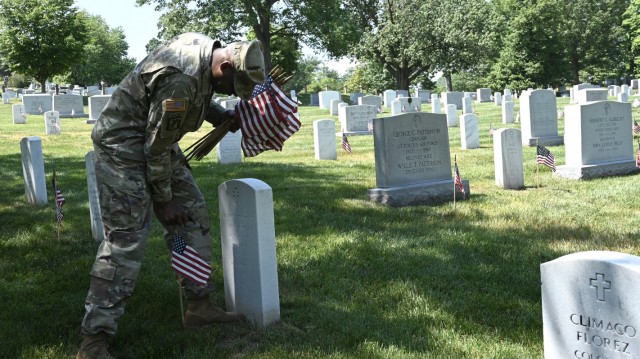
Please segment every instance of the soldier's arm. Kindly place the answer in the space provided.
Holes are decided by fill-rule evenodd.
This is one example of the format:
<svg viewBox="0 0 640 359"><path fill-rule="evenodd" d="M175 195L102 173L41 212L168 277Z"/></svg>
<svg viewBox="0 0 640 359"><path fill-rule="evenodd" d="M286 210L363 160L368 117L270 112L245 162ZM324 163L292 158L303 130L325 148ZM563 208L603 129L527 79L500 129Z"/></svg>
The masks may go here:
<svg viewBox="0 0 640 359"><path fill-rule="evenodd" d="M209 105L206 118L205 118L207 122L211 123L215 127L216 127L229 118L232 118L237 121L234 110L228 110L223 107L217 103L212 99ZM230 131L233 132L237 131L239 129L239 125L236 121L230 126Z"/></svg>
<svg viewBox="0 0 640 359"><path fill-rule="evenodd" d="M150 101L149 120L146 131L146 140L144 148L144 152L147 162L147 180L151 188L153 202L167 202L172 199L171 184L172 175L171 166L171 147L180 137L180 130L193 99L194 91L194 86L188 77L179 73L169 75L158 81L150 95Z"/></svg>

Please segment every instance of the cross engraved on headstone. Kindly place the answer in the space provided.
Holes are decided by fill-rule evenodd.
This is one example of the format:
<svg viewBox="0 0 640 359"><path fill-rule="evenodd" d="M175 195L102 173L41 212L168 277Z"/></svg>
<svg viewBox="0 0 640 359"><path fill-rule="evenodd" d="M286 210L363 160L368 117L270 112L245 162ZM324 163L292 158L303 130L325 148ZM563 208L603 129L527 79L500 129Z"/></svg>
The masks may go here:
<svg viewBox="0 0 640 359"><path fill-rule="evenodd" d="M417 128L419 127L422 121L421 117L417 115L416 116L415 115L413 119L414 125L414 127Z"/></svg>
<svg viewBox="0 0 640 359"><path fill-rule="evenodd" d="M610 111L611 105L608 103L606 103L605 106L604 105L606 115L608 115L609 111Z"/></svg>
<svg viewBox="0 0 640 359"><path fill-rule="evenodd" d="M605 291L611 289L611 281L604 281L604 274L600 273L596 273L596 278L590 278L590 287L596 288L596 300L605 302Z"/></svg>

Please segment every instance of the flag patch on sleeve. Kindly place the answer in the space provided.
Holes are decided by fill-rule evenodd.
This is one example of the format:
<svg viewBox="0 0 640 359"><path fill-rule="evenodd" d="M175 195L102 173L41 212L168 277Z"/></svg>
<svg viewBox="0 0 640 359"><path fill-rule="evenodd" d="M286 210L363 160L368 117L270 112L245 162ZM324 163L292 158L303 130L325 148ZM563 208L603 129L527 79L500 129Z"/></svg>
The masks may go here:
<svg viewBox="0 0 640 359"><path fill-rule="evenodd" d="M163 110L166 112L182 112L187 110L187 100L185 99L168 99L163 101Z"/></svg>

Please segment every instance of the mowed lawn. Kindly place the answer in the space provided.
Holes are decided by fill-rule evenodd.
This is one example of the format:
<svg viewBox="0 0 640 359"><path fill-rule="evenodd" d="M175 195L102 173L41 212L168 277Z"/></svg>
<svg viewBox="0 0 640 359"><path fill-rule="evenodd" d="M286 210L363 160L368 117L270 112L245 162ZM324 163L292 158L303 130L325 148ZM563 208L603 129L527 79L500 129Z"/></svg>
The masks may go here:
<svg viewBox="0 0 640 359"><path fill-rule="evenodd" d="M501 128L501 108L491 103L473 104L480 118L480 149L460 150L460 128L449 128L451 155L456 155L462 178L470 181L471 199L432 206L392 208L370 202L366 190L376 187L373 137L357 136L348 138L354 153L346 154L337 140L338 161L314 160L313 120L336 117L317 107L301 106L302 129L285 143L283 152L268 152L235 165L219 165L214 152L191 167L208 202L213 231L215 302L224 307L217 187L227 179L256 178L271 186L273 194L281 312L281 321L268 328L256 328L250 324L213 326L199 331L187 331L181 328L178 289L158 222L154 222L138 284L111 345L118 358L543 358L543 346L540 277L540 264L576 251L607 250L640 255L639 202L640 174L578 182L552 177L549 168L535 164L535 147L524 148L525 190L502 190L494 184L493 145L488 128ZM43 116L29 115L25 125L13 125L10 105L0 105L0 303L0 358L72 358L81 340L80 327L91 268L98 244L92 240L84 156L93 148L89 137L92 126L79 119L62 119L62 135L46 136ZM41 137L50 202L43 207L26 204L19 141L28 135ZM60 239L56 231L55 210L49 183L55 167L58 185L66 199ZM199 132L186 136L181 143L184 149L211 129L207 124ZM558 165L564 164L564 146L550 146ZM567 98L558 98L558 110L568 104ZM565 122L561 117L558 130L562 136ZM423 111L430 111L430 105L423 104Z"/></svg>

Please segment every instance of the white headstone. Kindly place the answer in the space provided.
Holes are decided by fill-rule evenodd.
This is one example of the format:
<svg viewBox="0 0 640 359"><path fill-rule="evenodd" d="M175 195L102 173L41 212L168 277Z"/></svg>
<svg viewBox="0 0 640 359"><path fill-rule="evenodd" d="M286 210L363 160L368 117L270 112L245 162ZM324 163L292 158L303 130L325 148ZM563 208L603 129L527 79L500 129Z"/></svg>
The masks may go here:
<svg viewBox="0 0 640 359"><path fill-rule="evenodd" d="M431 97L432 113L436 114L440 114L441 112L441 103L439 98L437 94L432 94Z"/></svg>
<svg viewBox="0 0 640 359"><path fill-rule="evenodd" d="M524 188L524 177L523 154L521 137L521 133L520 129L506 128L495 130L493 136L495 176L495 181L496 185L505 189L519 189Z"/></svg>
<svg viewBox="0 0 640 359"><path fill-rule="evenodd" d="M502 123L505 124L513 123L514 121L514 102L510 101L504 101L502 104Z"/></svg>
<svg viewBox="0 0 640 359"><path fill-rule="evenodd" d="M618 102L628 102L629 98L629 94L623 91L619 93L617 97Z"/></svg>
<svg viewBox="0 0 640 359"><path fill-rule="evenodd" d="M479 119L478 115L471 113L460 115L460 125L461 147L463 149L474 149L480 147L479 134Z"/></svg>
<svg viewBox="0 0 640 359"><path fill-rule="evenodd" d="M513 101L513 98L512 94L505 94L503 97L503 102L512 101Z"/></svg>
<svg viewBox="0 0 640 359"><path fill-rule="evenodd" d="M377 112L381 112L382 108L382 98L379 96L378 96L369 95L358 98L358 105L367 105L374 106Z"/></svg>
<svg viewBox="0 0 640 359"><path fill-rule="evenodd" d="M494 104L497 106L501 106L502 102L502 94L499 92L495 92L494 95Z"/></svg>
<svg viewBox="0 0 640 359"><path fill-rule="evenodd" d="M569 358L591 359L614 358L637 358L640 352L640 313L637 303L640 292L640 258L629 254L606 251L591 251L570 254L540 265L543 321L544 351L544 359Z"/></svg>
<svg viewBox="0 0 640 359"><path fill-rule="evenodd" d="M458 121L456 105L452 104L450 104L446 106L447 114L446 112L447 118L447 123L449 127L457 127L458 125Z"/></svg>
<svg viewBox="0 0 640 359"><path fill-rule="evenodd" d="M22 104L15 104L13 105L12 106L12 113L13 123L16 124L26 124L26 118L27 116L25 112L24 105Z"/></svg>
<svg viewBox="0 0 640 359"><path fill-rule="evenodd" d="M229 131L220 141L216 146L217 150L217 159L220 164L227 164L242 163L242 152L241 148L242 134L239 130L234 133Z"/></svg>
<svg viewBox="0 0 640 359"><path fill-rule="evenodd" d="M441 97L444 107L445 107L450 104L455 104L457 109L462 109L462 103L463 93L461 92L443 92L442 94L441 92Z"/></svg>
<svg viewBox="0 0 640 359"><path fill-rule="evenodd" d="M606 89L596 88L587 88L576 91L578 92L574 94L574 102L580 104L585 104L589 102L602 101L606 101L608 98L608 94Z"/></svg>
<svg viewBox="0 0 640 359"><path fill-rule="evenodd" d="M331 100L341 100L341 97L339 92L335 91L323 91L318 93L319 101L319 107L323 109L327 109L330 110Z"/></svg>
<svg viewBox="0 0 640 359"><path fill-rule="evenodd" d="M520 100L520 117L523 145L528 146L533 146L537 144L544 145L561 145L564 139L558 135L558 125L556 101L556 97L553 91L543 89L525 92Z"/></svg>
<svg viewBox="0 0 640 359"><path fill-rule="evenodd" d="M82 97L81 95L69 94L65 94L61 95L53 95L53 99L52 106L53 110L59 113L60 117L83 117L85 116Z"/></svg>
<svg viewBox="0 0 640 359"><path fill-rule="evenodd" d="M96 242L100 243L105 239L104 226L101 215L101 211L99 199L99 194L97 184L95 168L95 156L93 151L89 151L85 157L85 161L87 181L89 202L89 203L92 237Z"/></svg>
<svg viewBox="0 0 640 359"><path fill-rule="evenodd" d="M436 203L453 200L453 184L448 131L445 115L420 112L402 114L398 116L373 119L374 144L376 175L376 188L368 191L369 198L373 201L392 206L405 206ZM468 181L463 180L466 193L468 194Z"/></svg>
<svg viewBox="0 0 640 359"><path fill-rule="evenodd" d="M409 91L407 90L396 90L396 98L403 97L409 97Z"/></svg>
<svg viewBox="0 0 640 359"><path fill-rule="evenodd" d="M426 103L430 101L430 97L431 95L430 91L426 90L417 90L415 91L415 95L414 97L420 98L421 102Z"/></svg>
<svg viewBox="0 0 640 359"><path fill-rule="evenodd" d="M612 101L602 101L579 105L565 106L565 165L556 167L555 176L572 179L586 179L633 173L639 170L635 166L635 156L633 142L631 104Z"/></svg>
<svg viewBox="0 0 640 359"><path fill-rule="evenodd" d="M52 110L52 96L47 94L24 94L22 97L22 102L25 107L25 112L31 115L35 114L40 115Z"/></svg>
<svg viewBox="0 0 640 359"><path fill-rule="evenodd" d="M45 127L45 131L47 135L57 135L61 134L60 118L57 111L48 111L44 113Z"/></svg>
<svg viewBox="0 0 640 359"><path fill-rule="evenodd" d="M639 83L640 85L640 80L636 79L632 79L634 80L631 80L631 89L640 89Z"/></svg>
<svg viewBox="0 0 640 359"><path fill-rule="evenodd" d="M314 141L314 145L315 159L320 160L337 160L336 141L336 129L334 120L330 119L322 119L313 121Z"/></svg>
<svg viewBox="0 0 640 359"><path fill-rule="evenodd" d="M47 194L42 147L42 143L40 138L36 136L22 138L20 143L25 191L26 200L30 204L47 204Z"/></svg>
<svg viewBox="0 0 640 359"><path fill-rule="evenodd" d="M420 112L421 110L421 101L419 98L415 97L398 97L397 100L400 101L401 107L401 111L402 113L411 112Z"/></svg>
<svg viewBox="0 0 640 359"><path fill-rule="evenodd" d="M337 116L339 112L338 109L339 104L345 103L340 100L334 99L330 101L330 115L333 116Z"/></svg>
<svg viewBox="0 0 640 359"><path fill-rule="evenodd" d="M104 109L112 95L95 95L88 98L89 110L89 118L88 123L95 123L103 109Z"/></svg>
<svg viewBox="0 0 640 359"><path fill-rule="evenodd" d="M3 104L9 104L10 98L8 93L6 92L5 92L2 94Z"/></svg>
<svg viewBox="0 0 640 359"><path fill-rule="evenodd" d="M391 102L397 97L396 95L396 91L392 90L385 90L383 93L383 99L385 108L390 108L391 106Z"/></svg>
<svg viewBox="0 0 640 359"><path fill-rule="evenodd" d="M464 114L468 114L473 113L472 102L472 98L469 96L465 96L462 100L462 113Z"/></svg>
<svg viewBox="0 0 640 359"><path fill-rule="evenodd" d="M489 88L480 88L476 90L476 97L478 102L491 102L491 89Z"/></svg>
<svg viewBox="0 0 640 359"><path fill-rule="evenodd" d="M401 102L397 99L394 99L391 103L391 114L392 116L396 116L402 113L402 106Z"/></svg>
<svg viewBox="0 0 640 359"><path fill-rule="evenodd" d="M252 322L261 328L280 321L280 308L278 282L273 202L272 189L265 183L256 179L249 178L225 181L218 187L224 283L227 310L242 313Z"/></svg>
<svg viewBox="0 0 640 359"><path fill-rule="evenodd" d="M361 134L370 134L368 127L369 121L376 117L376 111L373 106L365 105L357 105L353 106L346 106L339 108L338 118L340 123L340 128L342 132L351 133L356 133L361 132Z"/></svg>

